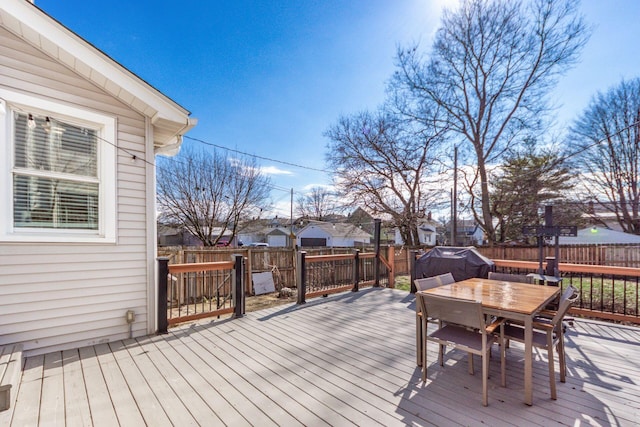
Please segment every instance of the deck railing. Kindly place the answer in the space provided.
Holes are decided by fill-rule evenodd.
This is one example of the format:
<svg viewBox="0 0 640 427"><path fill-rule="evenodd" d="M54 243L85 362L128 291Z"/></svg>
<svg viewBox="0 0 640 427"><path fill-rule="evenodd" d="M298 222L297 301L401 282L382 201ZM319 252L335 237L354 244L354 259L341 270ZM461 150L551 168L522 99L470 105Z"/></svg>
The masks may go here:
<svg viewBox="0 0 640 427"><path fill-rule="evenodd" d="M235 255L231 261L225 261L202 263L176 264L168 265L169 258L159 258L159 286L158 327L160 333L166 332L167 326L177 323L233 313L237 317L241 317L244 313L244 258L240 255Z"/></svg>
<svg viewBox="0 0 640 427"><path fill-rule="evenodd" d="M244 291L251 290L251 282L247 278L243 262L240 270L232 266L236 261L221 261L208 263L166 265L167 273L163 275L171 279L166 286L166 293L163 298L160 288L159 303L165 300L166 325L194 319L231 313L241 316L244 311L244 303L239 307L233 303L234 297L240 290L233 286L233 280L242 285L243 296L235 299L243 302ZM394 252L390 250L378 257L372 252L363 253L352 250L349 254L309 255L305 252L299 252L294 268L299 303L304 303L306 298L350 290L357 290L363 286L379 285L393 287ZM561 286L573 285L580 289L580 298L571 312L588 317L640 323L640 268L621 267L560 263L559 268L562 279ZM525 274L539 272L539 263L530 261L519 261L496 259L497 271ZM159 330L163 327L162 319L159 319ZM411 252L414 260L418 253Z"/></svg>
<svg viewBox="0 0 640 427"><path fill-rule="evenodd" d="M355 292L362 286L392 286L393 282L390 278L391 266L383 257L376 257L376 253L361 253L357 250L350 254L308 256L305 251L299 252L297 265L298 273L297 281L298 299L299 304L306 302L306 297L313 297L351 290Z"/></svg>
<svg viewBox="0 0 640 427"><path fill-rule="evenodd" d="M560 286L565 287L571 284L579 289L580 293L578 301L571 310L571 313L591 317L626 322L640 323L640 285L640 268L588 265L581 264L559 263L559 269L562 280ZM498 271L522 274L526 274L539 271L539 263L526 261L494 260Z"/></svg>

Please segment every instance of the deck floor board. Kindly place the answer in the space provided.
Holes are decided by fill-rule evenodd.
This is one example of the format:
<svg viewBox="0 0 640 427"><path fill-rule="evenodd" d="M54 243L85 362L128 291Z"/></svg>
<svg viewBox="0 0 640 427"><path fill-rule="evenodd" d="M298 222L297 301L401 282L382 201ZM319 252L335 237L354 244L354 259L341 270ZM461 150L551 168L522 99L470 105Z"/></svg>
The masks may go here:
<svg viewBox="0 0 640 427"><path fill-rule="evenodd" d="M420 369L415 366L415 318L413 297L405 292L387 289L368 289L309 300L302 306L286 305L249 313L241 319L205 320L172 328L167 335L144 337L26 358L10 426L46 425L142 426L146 425L259 426L297 425L370 426L489 425L493 426L600 425L633 426L640 416L640 328L579 319L567 330L566 343L568 374L566 383L557 382L558 400L550 400L546 353L535 350L533 368L533 407L523 404L523 346L512 342L507 354L507 387L500 387L499 351L495 347L490 365L489 407L481 406L480 362L476 359L476 375L468 375L466 353L447 350L444 368L437 363L437 345L428 345L428 381L422 385Z"/></svg>

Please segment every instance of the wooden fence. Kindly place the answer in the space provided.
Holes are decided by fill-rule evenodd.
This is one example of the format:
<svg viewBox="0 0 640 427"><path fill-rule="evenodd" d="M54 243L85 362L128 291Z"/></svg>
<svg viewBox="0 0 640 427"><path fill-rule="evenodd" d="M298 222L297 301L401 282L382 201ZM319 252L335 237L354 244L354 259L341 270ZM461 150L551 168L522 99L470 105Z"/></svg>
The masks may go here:
<svg viewBox="0 0 640 427"><path fill-rule="evenodd" d="M636 245L568 245L570 246L559 246L559 261L564 263L577 264L600 265L640 268L640 246ZM538 247L501 246L499 247L477 247L478 251L490 259L503 259L525 261L538 261L539 257ZM544 257L555 257L555 250L553 246L544 246Z"/></svg>

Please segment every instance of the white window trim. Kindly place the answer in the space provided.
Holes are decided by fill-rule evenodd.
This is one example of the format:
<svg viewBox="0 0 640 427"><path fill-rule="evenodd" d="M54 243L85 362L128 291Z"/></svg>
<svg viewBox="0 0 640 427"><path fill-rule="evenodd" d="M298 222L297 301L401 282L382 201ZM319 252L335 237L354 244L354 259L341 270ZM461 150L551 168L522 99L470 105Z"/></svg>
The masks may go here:
<svg viewBox="0 0 640 427"><path fill-rule="evenodd" d="M0 159L0 241L9 242L94 243L116 243L116 235L116 119L102 114L25 94L0 88L0 143L4 138L4 154ZM24 112L53 117L75 124L99 129L98 153L99 203L99 224L97 230L35 229L13 228L13 176L12 172L14 152L12 113L14 109L19 112Z"/></svg>

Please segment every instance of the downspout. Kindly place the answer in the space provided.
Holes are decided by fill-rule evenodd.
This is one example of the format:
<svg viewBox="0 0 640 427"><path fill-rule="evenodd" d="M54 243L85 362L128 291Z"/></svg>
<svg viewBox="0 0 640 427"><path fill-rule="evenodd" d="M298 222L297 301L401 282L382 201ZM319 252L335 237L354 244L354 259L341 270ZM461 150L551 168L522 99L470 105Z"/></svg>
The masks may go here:
<svg viewBox="0 0 640 427"><path fill-rule="evenodd" d="M145 120L145 157L153 161L144 164L146 171L145 175L146 183L146 204L147 230L146 243L147 249L146 253L147 259L147 315L146 320L147 324L146 331L147 334L153 334L157 329L157 289L158 283L157 264L156 260L157 256L157 232L156 209L156 183L155 166L150 165L154 163L154 139L153 124L148 116Z"/></svg>

